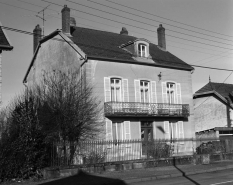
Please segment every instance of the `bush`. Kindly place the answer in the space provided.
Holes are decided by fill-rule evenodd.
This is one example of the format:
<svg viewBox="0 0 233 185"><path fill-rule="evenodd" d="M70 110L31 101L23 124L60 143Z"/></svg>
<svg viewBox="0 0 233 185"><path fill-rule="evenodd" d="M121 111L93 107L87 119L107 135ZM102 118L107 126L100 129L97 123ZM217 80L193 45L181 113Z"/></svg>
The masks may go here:
<svg viewBox="0 0 233 185"><path fill-rule="evenodd" d="M156 141L149 141L147 147L147 154L149 157L153 157L154 159L163 158L167 158L171 156L173 152L173 148L172 144L167 144L166 142L158 140L154 140Z"/></svg>
<svg viewBox="0 0 233 185"><path fill-rule="evenodd" d="M225 147L224 147L223 143L222 143L219 141L210 141L206 143L203 143L198 147L196 149L197 154L212 154L221 153L225 151Z"/></svg>

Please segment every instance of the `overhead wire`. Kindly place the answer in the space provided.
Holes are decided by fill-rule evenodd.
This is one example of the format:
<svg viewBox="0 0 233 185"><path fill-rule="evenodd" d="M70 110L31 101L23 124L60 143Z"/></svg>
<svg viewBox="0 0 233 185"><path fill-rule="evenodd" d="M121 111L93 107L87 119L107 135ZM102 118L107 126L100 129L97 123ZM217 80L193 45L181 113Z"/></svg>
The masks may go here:
<svg viewBox="0 0 233 185"><path fill-rule="evenodd" d="M93 1L94 0L86 0L93 3L98 4L102 6L103 6L116 10L129 14L142 18L153 21L153 22L157 22L164 23L162 22L157 20L142 16L138 14L133 13L126 11L125 11L121 9L115 8L101 3ZM192 32L204 35L211 37L217 38L223 40L229 41L232 42L233 40L230 40L214 36L199 32L192 30L177 26L167 23L164 24L181 29ZM74 2L70 0L66 0L66 1L76 3L74 4L78 4L83 6L85 6L79 3ZM165 29L173 32L175 32L179 33L181 32L178 32L173 30ZM187 34L185 35L191 36L193 35L189 35ZM184 33L182 33L182 34L186 34ZM206 38L201 38L204 39ZM150 25L149 23L148 25Z"/></svg>
<svg viewBox="0 0 233 185"><path fill-rule="evenodd" d="M155 31L144 28L139 27L134 25L123 23L119 21L114 20L109 18L104 17L90 13L84 12L86 11L79 10L72 8L71 9L75 11L84 13L90 15L104 19L118 23L124 24L130 26L143 30L149 31L155 33ZM197 43L207 45L214 47L230 50L233 50L233 49L228 48L214 45L213 44L209 44L197 41L192 40L179 37L167 34L166 35L168 36L183 40L184 40ZM50 1L44 0L40 0L42 1L53 4L58 6L63 7L63 6L56 3L54 3Z"/></svg>
<svg viewBox="0 0 233 185"><path fill-rule="evenodd" d="M209 32L220 35L228 37L233 37L233 36L229 35L227 35L220 33L205 29L191 25L177 21L170 19L160 16L144 11L143 11L140 9L133 8L126 5L123 5L119 3L114 2L110 0L104 0L106 1L120 6L125 7L129 9L136 10L134 11L145 13L145 14L157 17L170 21L181 24L187 26L197 29L203 30L204 31Z"/></svg>
<svg viewBox="0 0 233 185"><path fill-rule="evenodd" d="M12 31L15 31L21 33L30 34L28 35L33 35L33 33L25 31L12 28L1 26L4 30L5 29ZM213 69L220 70L229 71L233 71L231 70L225 69L215 68L204 66L200 66L189 64L190 65L195 67L199 67ZM21 8L21 7L14 6L14 7ZM27 9L25 10L31 11L33 10L29 10ZM7 5L9 5L8 3Z"/></svg>
<svg viewBox="0 0 233 185"><path fill-rule="evenodd" d="M32 10L23 8L16 6L4 3L3 4L9 5L7 6L11 6L13 7L22 9L37 13L37 12ZM95 21L90 20L85 18L79 17L77 18L79 18L90 21L99 23L105 25L118 28L118 27L110 25ZM192 46L194 47L197 47L197 46L186 44L187 43L182 43L180 44ZM89 26L95 28L94 26L88 25L81 23L82 25ZM20 0L17 1L21 1L28 4L32 4L33 3L30 3ZM199 47L197 48L201 48L209 50L213 50L211 49L209 49L201 47L198 46ZM145 34L143 33L143 35L148 35L146 36L154 37L151 35ZM35 6L42 7L42 6L37 5L33 4ZM142 33L137 32L133 31L135 33L137 33L142 34ZM51 16L55 18L59 18L51 15L50 15ZM172 46L170 47L174 47L178 48L180 47ZM216 51L218 52L220 51L214 50L212 51ZM51 9L52 10L58 12L58 11ZM180 43L178 42L176 40L176 44L177 43ZM201 51L200 51L198 52L205 53ZM183 48L184 49L188 50L189 49ZM171 41L170 39L171 42L175 42L175 41ZM57 5L60 6L62 5ZM167 40L169 40L168 38ZM194 49L193 51L195 51ZM208 54L207 52L206 54Z"/></svg>
<svg viewBox="0 0 233 185"><path fill-rule="evenodd" d="M137 22L138 23L144 24L149 26L154 27L154 25L144 22L130 18L120 15L115 14L107 11L101 10L97 8L92 7L85 5L84 5L80 3L69 0L66 0L66 1L76 4L86 7L90 8L94 10L101 11L99 12L104 12L108 14L112 15L126 19ZM196 36L180 32L169 29L166 28L166 30L177 33L188 36L201 39L204 40L205 40L218 43L219 45L219 43L224 44L231 46L233 46L232 44L225 43L218 41L211 40L209 39ZM168 25L170 24L165 23ZM167 35L170 36L172 35ZM155 32L154 30L153 32Z"/></svg>

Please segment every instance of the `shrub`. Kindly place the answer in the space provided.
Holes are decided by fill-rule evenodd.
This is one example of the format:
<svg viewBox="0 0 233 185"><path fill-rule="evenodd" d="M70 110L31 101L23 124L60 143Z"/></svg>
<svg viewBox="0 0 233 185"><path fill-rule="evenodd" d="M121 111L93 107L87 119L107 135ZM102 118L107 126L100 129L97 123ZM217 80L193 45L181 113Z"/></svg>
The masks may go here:
<svg viewBox="0 0 233 185"><path fill-rule="evenodd" d="M223 143L222 143L219 141L210 141L206 143L203 143L198 147L196 149L197 154L213 154L220 153L225 151L225 147L224 147Z"/></svg>
<svg viewBox="0 0 233 185"><path fill-rule="evenodd" d="M149 141L147 147L147 154L149 157L153 157L155 159L162 158L166 158L171 156L173 152L173 148L172 144L168 144L164 141L160 140L156 140L152 141Z"/></svg>

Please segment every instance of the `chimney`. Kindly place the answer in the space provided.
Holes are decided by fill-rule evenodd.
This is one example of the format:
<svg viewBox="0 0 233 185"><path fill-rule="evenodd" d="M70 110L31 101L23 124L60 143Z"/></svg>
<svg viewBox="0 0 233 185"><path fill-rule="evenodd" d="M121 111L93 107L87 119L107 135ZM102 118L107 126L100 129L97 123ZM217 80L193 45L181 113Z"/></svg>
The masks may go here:
<svg viewBox="0 0 233 185"><path fill-rule="evenodd" d="M122 35L128 35L128 32L126 28L124 27L122 27L122 29L120 33Z"/></svg>
<svg viewBox="0 0 233 185"><path fill-rule="evenodd" d="M72 35L75 30L76 25L76 21L75 18L71 17L70 18L70 34Z"/></svg>
<svg viewBox="0 0 233 185"><path fill-rule="evenodd" d="M166 50L166 46L165 33L165 28L161 25L163 24L160 24L158 30L157 28L158 42L158 46L163 49Z"/></svg>
<svg viewBox="0 0 233 185"><path fill-rule="evenodd" d="M41 36L42 30L39 25L40 24L38 24L33 31L33 53L34 53L38 45L40 40L41 40L42 34Z"/></svg>
<svg viewBox="0 0 233 185"><path fill-rule="evenodd" d="M64 34L70 35L70 8L67 7L67 5L64 5L64 7L61 12L62 14L62 30Z"/></svg>

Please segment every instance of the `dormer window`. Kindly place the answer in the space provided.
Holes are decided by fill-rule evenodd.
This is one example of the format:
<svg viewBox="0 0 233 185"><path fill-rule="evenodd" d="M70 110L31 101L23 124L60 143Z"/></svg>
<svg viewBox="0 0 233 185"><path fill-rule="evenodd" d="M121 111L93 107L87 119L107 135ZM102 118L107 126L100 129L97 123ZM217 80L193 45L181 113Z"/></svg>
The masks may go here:
<svg viewBox="0 0 233 185"><path fill-rule="evenodd" d="M147 46L144 44L138 44L138 56L141 57L147 57Z"/></svg>

